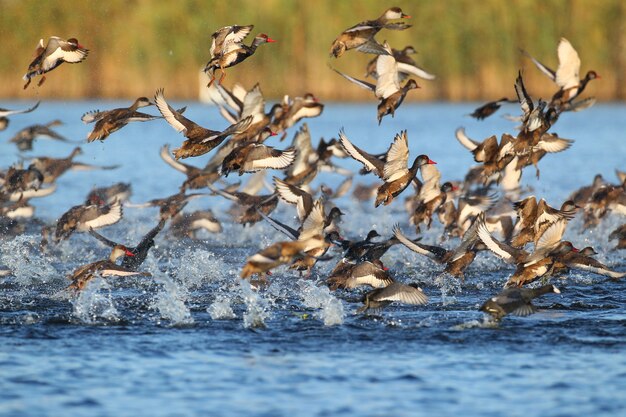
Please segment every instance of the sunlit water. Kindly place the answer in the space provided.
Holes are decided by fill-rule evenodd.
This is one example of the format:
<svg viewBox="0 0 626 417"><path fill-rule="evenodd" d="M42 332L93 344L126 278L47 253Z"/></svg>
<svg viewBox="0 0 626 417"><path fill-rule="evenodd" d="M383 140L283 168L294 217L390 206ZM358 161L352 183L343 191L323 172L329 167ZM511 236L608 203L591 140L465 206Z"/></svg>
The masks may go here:
<svg viewBox="0 0 626 417"><path fill-rule="evenodd" d="M12 267L14 275L0 281L0 415L30 416L99 415L362 416L525 416L618 415L626 411L626 297L622 283L577 271L555 281L563 293L536 300L542 312L526 318L506 317L498 327L486 322L477 307L500 289L513 270L488 254L480 254L462 283L441 273L442 267L401 247L392 248L383 259L398 281L418 282L431 299L425 307L392 305L377 316L356 315L360 293L331 293L321 283L335 262L322 262L308 280L279 267L267 289L257 292L237 278L246 257L284 237L262 222L249 229L233 223L225 211L230 205L218 196L194 200L186 210L211 208L224 225L224 232L198 241L173 239L165 229L143 266L153 277L96 279L77 297L63 291L74 268L107 256L107 250L88 235L75 235L46 256L37 252L38 230L1 241L0 263ZM412 155L424 152L437 162L445 180L461 179L472 162L471 155L454 140L454 129L464 125L469 136L481 140L490 135L513 131L513 124L497 116L481 123L465 116L474 106L441 104L406 105L377 127L374 104L327 106L322 117L308 122L315 145L320 137L331 138L343 127L351 140L371 152L384 152L396 132L407 128ZM162 144L179 145L183 138L161 120L128 126L101 143L84 144L80 162L102 165L121 164L116 171L69 172L58 180L58 191L51 196L34 202L38 218L49 224L72 206L81 203L92 187L123 181L133 182L132 203L174 194L185 176L166 166L157 155ZM576 141L568 152L547 156L540 162L541 180L536 180L534 169L527 169L522 180L538 196L557 206L576 188L591 181L596 172L615 182L614 168L626 169L626 105L607 103L580 113L563 115L553 131ZM57 130L71 139L83 139L91 128L78 120L85 111L128 104L105 102L44 102L35 113L12 117L10 127L0 134L0 166L7 167L21 157L8 139L24 125L60 118L67 124ZM387 236L396 221L411 231L401 198L390 206L378 208L345 197L336 202L346 214L342 233L355 239L374 227ZM606 235L625 220L614 214L594 229L582 232L579 216L570 225L566 235L578 247L593 245L599 253L598 259L621 271L625 270L624 253L615 252ZM123 221L102 231L106 236L134 245L156 222L157 210L126 208ZM191 103L187 116L212 129L226 126L214 108ZM67 156L73 146L40 139L26 156ZM281 204L275 216L293 224L295 208ZM438 244L442 229L436 221L422 241ZM342 177L326 173L313 183L336 185ZM357 170L356 162L344 161L339 164ZM203 165L207 156L185 161ZM376 182L373 176L357 178L357 182ZM4 107L17 108L25 103L0 103Z"/></svg>

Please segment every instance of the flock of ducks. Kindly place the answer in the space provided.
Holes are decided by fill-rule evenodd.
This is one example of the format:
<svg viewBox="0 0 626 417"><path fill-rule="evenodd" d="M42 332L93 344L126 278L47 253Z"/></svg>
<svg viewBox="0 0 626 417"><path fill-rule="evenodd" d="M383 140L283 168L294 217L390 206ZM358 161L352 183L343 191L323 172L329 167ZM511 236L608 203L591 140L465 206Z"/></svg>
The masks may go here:
<svg viewBox="0 0 626 417"><path fill-rule="evenodd" d="M45 251L76 233L88 233L112 250L109 258L80 266L70 277L69 291L81 291L93 277L149 275L139 269L167 222L174 237L197 238L197 232L221 233L221 224L211 211L182 212L189 200L214 194L234 202L229 213L244 226L266 221L287 237L246 258L240 276L261 289L274 268L285 265L309 277L318 262L333 260L329 247L339 247L343 255L325 281L332 291L349 290L364 286L373 288L364 294L362 312L377 310L393 302L424 305L429 298L417 285L398 282L380 258L395 244L440 263L443 272L465 280L466 271L479 251L488 251L515 267L502 292L487 300L480 309L499 321L505 314L527 315L534 312L533 298L559 290L545 280L576 268L616 279L625 276L596 260L593 248L578 249L562 239L569 220L583 211L585 227L594 227L610 212L626 214L626 174L618 171L618 184L611 184L598 176L592 184L576 191L558 209L533 196L521 198L520 184L523 169L533 164L539 177L538 163L546 154L565 151L574 142L549 132L562 112L582 110L594 104L594 98L578 99L590 80L600 77L592 70L581 80L579 55L565 38L558 43L558 70L551 70L524 51L534 64L556 84L557 89L550 101L534 100L527 91L521 72L514 83L516 99L502 98L475 109L471 116L481 120L496 112L505 101L519 103L522 112L517 135L494 135L481 141L469 138L462 127L455 132L459 143L470 151L476 164L461 181L442 181L436 162L426 155L409 156L409 131L397 132L385 152L365 151L341 128L337 139L321 140L314 146L306 122L295 132L291 145L281 149L266 144L266 140L280 134L280 142L300 119L318 117L325 108L313 94L284 99L267 110L259 83L248 90L236 83L231 89L223 85L226 69L251 57L260 45L276 41L265 34L256 35L250 46L243 43L254 25L222 27L211 36L210 59L203 70L210 76L208 87L220 112L230 125L221 131L206 128L184 116L186 108L175 109L167 102L164 89L157 89L152 99L140 96L130 107L84 113L81 121L94 124L86 142L103 141L129 123L163 119L186 139L172 152L167 145L159 152L164 162L187 177L176 194L135 206L160 208L158 222L135 247L124 246L95 231L120 221L132 189L123 183L92 190L83 203L69 208L54 224L43 225L41 249ZM379 30L409 30L408 15L393 6L376 19L364 21L342 32L331 45L330 56L338 59L352 50L375 56L365 66L373 84L332 69L349 81L374 92L378 101L377 122L398 110L409 90L419 87L413 76L432 81L436 77L421 68L408 56L416 52L410 45L398 50L374 39ZM81 151L78 147L66 158L33 158L25 169L19 162L0 174L0 226L5 236L19 235L35 214L28 200L53 194L57 179L70 169L113 169L74 162ZM373 229L364 240L346 240L339 224L343 211L332 202L350 190L354 173L335 164L339 158L351 158L362 164L361 174L372 173L382 180L375 187L359 186L354 191L355 199L373 201L375 206L388 205L403 193L409 220L415 231L407 234L398 223L387 240ZM25 76L26 89L34 77L42 76L37 86L43 85L45 74L63 63L81 63L89 53L76 39L51 38L45 46L42 38ZM12 140L20 151L31 150L35 138L44 137L69 142L52 130L56 122L24 128ZM444 239L459 242L449 248L422 241L421 230L430 228L435 217L443 224ZM334 190L326 186L315 189L310 184L320 171L331 171L347 178ZM287 225L270 216L280 201L294 206L298 224ZM39 103L26 110L0 110L0 130L8 126L8 116L35 111ZM244 186L226 184L224 178L232 174L253 174ZM626 249L626 224L610 234L609 238L619 240L616 249ZM180 161L213 152L204 168ZM266 192L265 170L275 170L270 191ZM154 104L160 116L138 111ZM11 274L10 264L3 274Z"/></svg>

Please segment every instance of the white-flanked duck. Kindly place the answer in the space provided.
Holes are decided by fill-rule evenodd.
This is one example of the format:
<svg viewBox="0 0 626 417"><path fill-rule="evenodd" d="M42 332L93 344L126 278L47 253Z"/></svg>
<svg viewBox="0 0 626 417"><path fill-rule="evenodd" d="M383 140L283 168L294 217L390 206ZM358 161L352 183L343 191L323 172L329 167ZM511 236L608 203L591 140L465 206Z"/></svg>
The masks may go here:
<svg viewBox="0 0 626 417"><path fill-rule="evenodd" d="M413 305L422 305L428 303L428 298L416 284L407 285L399 282L393 282L385 287L375 289L365 294L363 298L364 306L358 309L356 313L376 312L394 302L398 302Z"/></svg>
<svg viewBox="0 0 626 417"><path fill-rule="evenodd" d="M26 82L23 89L26 89L30 83L32 78L46 73L56 68L64 62L71 63L78 63L83 61L87 56L89 51L79 44L77 38L69 38L67 41L53 35L44 46L44 39L40 39L35 52L35 59L30 63L27 73L22 77ZM37 85L41 86L44 82L46 78L44 74Z"/></svg>
<svg viewBox="0 0 626 417"><path fill-rule="evenodd" d="M220 171L225 177L232 171L238 171L239 175L243 175L243 173L251 173L266 169L276 169L281 170L286 168L292 164L296 155L296 148L289 148L285 150L281 150L258 143L249 143L237 147L228 155L223 160Z"/></svg>
<svg viewBox="0 0 626 417"><path fill-rule="evenodd" d="M258 46L267 43L277 42L267 35L262 33L256 36L250 46L243 44L243 41L250 32L254 25L246 26L229 26L221 28L212 35L211 58L203 70L211 77L208 86L209 88L216 79L215 72L219 67L222 73L218 83L221 84L225 75L224 69L235 65L243 61L254 54Z"/></svg>
<svg viewBox="0 0 626 417"><path fill-rule="evenodd" d="M95 188L90 191L86 198L86 204L96 204L100 205L111 204L117 201L124 203L129 199L132 193L132 188L130 183L119 182L109 186Z"/></svg>
<svg viewBox="0 0 626 417"><path fill-rule="evenodd" d="M202 155L210 151L223 142L228 136L240 133L248 129L252 121L252 117L247 117L223 130L224 131L216 131L205 128L186 118L178 111L174 109L165 101L163 89L158 89L155 95L155 102L158 109L168 123L178 132L182 133L187 139L180 148L174 150L175 159L185 158Z"/></svg>
<svg viewBox="0 0 626 417"><path fill-rule="evenodd" d="M0 131L4 130L8 127L9 123L8 115L9 116L17 114L22 114L31 112L38 108L40 101L38 101L35 105L27 109L12 110L3 108L0 108Z"/></svg>
<svg viewBox="0 0 626 417"><path fill-rule="evenodd" d="M400 81L398 73L398 65L391 52L389 46L386 42L383 47L389 53L385 55L379 55L377 59L377 69L378 77L375 85L365 81L357 79L341 72L333 68L335 72L362 88L374 92L379 101L377 112L377 117L379 126L383 117L389 114L393 117L396 109L400 106L409 90L419 88L417 83L414 79L409 79L404 86L400 86Z"/></svg>
<svg viewBox="0 0 626 417"><path fill-rule="evenodd" d="M207 187L213 192L234 202L238 206L232 211L236 222L244 225L249 224L251 225L262 220L262 216L259 212L268 215L277 207L279 198L276 193L269 195L255 195L239 191L231 192L219 189L208 183Z"/></svg>
<svg viewBox="0 0 626 417"><path fill-rule="evenodd" d="M71 208L61 216L57 222L55 233L55 241L57 242L69 238L74 231L83 232L103 227L117 223L122 217L123 212L121 204L117 201L109 205L78 205Z"/></svg>
<svg viewBox="0 0 626 417"><path fill-rule="evenodd" d="M49 184L54 182L62 175L69 170L78 170L82 171L89 170L108 170L117 169L120 165L100 166L91 165L74 161L75 157L83 153L80 147L76 147L67 158L36 157L32 159L31 164L39 170L43 174L44 178L43 183Z"/></svg>
<svg viewBox="0 0 626 417"><path fill-rule="evenodd" d="M377 208L382 202L386 205L390 204L394 197L400 194L414 179L417 173L420 168L430 164L436 164L426 155L420 155L416 157L411 167L407 167L409 153L408 146L407 132L403 131L396 135L386 154L385 162L352 144L343 131L339 131L340 142L346 151L350 156L364 165L367 170L372 172L381 178L385 181L378 189L375 205Z"/></svg>
<svg viewBox="0 0 626 417"><path fill-rule="evenodd" d="M150 276L151 274L143 272L138 272L116 264L115 261L122 256L133 257L134 255L129 249L122 245L115 245L112 250L109 258L104 260L94 262L83 266L74 271L72 275L67 277L73 281L68 287L69 290L79 291L85 288L90 280L97 276L105 277L110 276Z"/></svg>
<svg viewBox="0 0 626 417"><path fill-rule="evenodd" d="M416 62L408 55L417 54L416 50L411 46L407 46L401 50L397 50L391 47L391 52L397 64L399 80L401 82L411 75L413 75L426 80L432 80L436 79L436 76L426 71L417 65ZM367 64L366 77L370 76L377 80L378 76L376 67L377 65L377 56Z"/></svg>
<svg viewBox="0 0 626 417"><path fill-rule="evenodd" d="M532 303L533 299L546 294L551 293L560 294L560 290L553 285L546 285L536 288L505 288L502 292L486 301L480 308L480 310L490 315L497 321L498 321L508 314L512 314L518 316L527 316L536 312L537 308Z"/></svg>
<svg viewBox="0 0 626 417"><path fill-rule="evenodd" d="M615 271L594 258L592 257L598 253L591 247L586 247L577 252L569 252L558 258L554 265L553 265L551 273L554 275L567 272L570 269L577 269L592 273L609 277L613 279L618 279L626 276L626 272L621 272Z"/></svg>
<svg viewBox="0 0 626 417"><path fill-rule="evenodd" d="M594 71L588 71L583 79L580 79L580 71L581 61L577 52L566 38L561 38L558 45L557 50L559 64L557 70L555 71L546 66L522 49L523 53L530 58L537 68L549 78L556 83L559 89L551 99L550 106L556 106L564 110L571 110L572 105L576 106L573 100L581 94L589 81L596 79L601 77Z"/></svg>
<svg viewBox="0 0 626 417"><path fill-rule="evenodd" d="M493 237L487 228L484 215L480 215L477 219L477 233L480 239L489 250L508 263L516 265L516 270L506 283L504 287L522 286L538 279L547 274L558 258L572 251L579 251L568 241L561 241L566 222L562 220L556 222L549 227L539 240L532 253L514 247L498 240Z"/></svg>
<svg viewBox="0 0 626 417"><path fill-rule="evenodd" d="M121 247L125 248L124 258L122 260L122 267L135 271L145 260L149 251L155 244L154 240L157 235L164 227L166 220L161 219L157 225L147 233L135 247L130 247L122 245L107 238L97 232L92 228L88 230L90 234L104 244L114 249L117 247Z"/></svg>
<svg viewBox="0 0 626 417"><path fill-rule="evenodd" d="M466 232L458 246L454 249L448 250L438 246L424 244L408 238L401 231L398 224L394 225L393 232L400 243L416 253L426 256L438 263L447 265L443 271L454 276L464 279L464 271L473 261L476 255L479 239L477 233L477 222L475 221L470 229Z"/></svg>
<svg viewBox="0 0 626 417"><path fill-rule="evenodd" d="M352 289L364 286L369 286L373 288L380 288L385 287L394 282L393 278L387 273L388 268L384 267L383 263L379 260L367 261L359 263L344 263L345 267L333 272L333 274L327 278L326 282L331 291L339 289Z"/></svg>
<svg viewBox="0 0 626 417"><path fill-rule="evenodd" d="M85 113L81 119L84 123L90 123L95 122L95 126L87 136L88 142L92 142L96 140L104 141L109 135L119 130L125 126L130 122L144 122L154 120L161 117L139 112L136 109L154 105L147 97L138 97L131 106L124 108L118 108L106 111L97 111Z"/></svg>
<svg viewBox="0 0 626 417"><path fill-rule="evenodd" d="M188 237L192 239L197 239L197 233L202 230L204 230L209 233L221 233L223 229L221 224L211 210L200 210L190 213L179 213L171 220L170 230L175 237Z"/></svg>
<svg viewBox="0 0 626 417"><path fill-rule="evenodd" d="M285 264L290 263L300 258L309 256L304 252L316 248L327 248L332 244L320 235L316 235L304 240L281 242L275 243L248 258L240 274L241 278L247 278L254 274L263 274L268 272L272 269Z"/></svg>
<svg viewBox="0 0 626 417"><path fill-rule="evenodd" d="M37 124L26 127L15 134L9 141L9 142L17 144L16 145L20 151L28 151L33 149L33 142L39 138L45 138L68 143L76 143L69 140L52 129L52 127L58 126L64 124L59 120L54 120L46 124Z"/></svg>
<svg viewBox="0 0 626 417"><path fill-rule="evenodd" d="M183 183L180 188L181 192L188 189L199 189L206 188L207 184L211 184L218 180L221 177L217 170L211 170L203 169L187 164L181 162L171 157L169 149L169 145L164 145L160 151L161 158L170 166L176 170L186 175L187 179Z"/></svg>
<svg viewBox="0 0 626 417"><path fill-rule="evenodd" d="M355 49L363 53L384 54L389 53L373 38L381 29L402 30L412 27L411 25L403 22L391 22L395 20L411 18L411 16L404 14L399 7L393 7L386 10L381 16L374 20L369 20L361 22L343 31L333 42L331 46L330 55L338 59L346 50Z"/></svg>

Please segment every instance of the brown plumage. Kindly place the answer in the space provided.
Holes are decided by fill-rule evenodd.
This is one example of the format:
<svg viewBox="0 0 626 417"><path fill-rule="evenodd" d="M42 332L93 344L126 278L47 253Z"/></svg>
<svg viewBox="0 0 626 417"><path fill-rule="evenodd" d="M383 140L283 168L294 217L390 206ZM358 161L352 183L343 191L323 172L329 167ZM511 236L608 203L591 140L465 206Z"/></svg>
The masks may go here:
<svg viewBox="0 0 626 417"><path fill-rule="evenodd" d="M228 136L237 134L246 130L250 125L252 121L252 117L247 117L223 130L224 131L216 131L205 128L186 118L178 111L174 109L165 101L163 89L158 89L155 95L155 103L160 112L168 123L178 132L182 133L187 139L180 148L174 150L174 154L177 159L203 155L221 144Z"/></svg>
<svg viewBox="0 0 626 417"><path fill-rule="evenodd" d="M135 255L123 245L115 245L112 250L109 258L104 260L94 262L83 266L74 271L72 275L68 278L73 281L68 287L69 290L79 291L84 289L90 280L97 276L150 276L149 273L134 271L122 266L116 264L115 262L119 257L124 256L131 257Z"/></svg>
<svg viewBox="0 0 626 417"><path fill-rule="evenodd" d="M95 229L117 223L122 218L122 208L120 203L116 201L115 203L108 205L78 205L73 207L63 214L57 222L55 233L55 239L58 243L61 240L69 238L74 231L81 232L89 231L91 228Z"/></svg>
<svg viewBox="0 0 626 417"><path fill-rule="evenodd" d="M407 167L408 157L408 145L407 132L403 131L395 137L394 141L389 148L384 162L373 155L362 150L350 142L342 130L339 134L341 144L350 156L363 164L367 170L372 172L381 178L385 181L378 189L375 205L377 207L382 203L387 205L408 186L415 177L419 168L428 164L436 164L431 160L425 155L420 155L416 157L411 167Z"/></svg>
<svg viewBox="0 0 626 417"><path fill-rule="evenodd" d="M30 63L27 73L22 77L26 82L24 89L28 87L32 78L46 73L53 70L64 62L71 63L78 63L83 61L87 56L89 51L79 44L77 38L69 38L67 41L55 36L51 36L44 47L43 39L40 39L35 52L35 59ZM45 74L39 81L38 86L42 85L46 79Z"/></svg>
<svg viewBox="0 0 626 417"><path fill-rule="evenodd" d="M410 18L410 16L404 14L399 7L393 7L386 10L381 16L374 20L363 21L344 31L334 40L331 46L330 55L336 58L340 57L346 50L355 49L365 53L385 54L387 53L382 46L375 41L374 36L382 29L403 30L412 26L405 23L390 23L394 20Z"/></svg>
<svg viewBox="0 0 626 417"><path fill-rule="evenodd" d="M538 288L505 288L502 292L486 301L479 310L491 315L497 321L501 320L505 315L510 314L521 316L526 316L535 313L537 309L532 303L533 299L549 293L560 293L559 289L552 285L545 285Z"/></svg>
<svg viewBox="0 0 626 417"><path fill-rule="evenodd" d="M138 97L131 106L124 108L118 108L106 111L101 111L89 112L85 114L81 118L83 122L88 123L96 122L94 127L87 137L88 142L92 142L96 140L104 141L109 135L119 130L125 126L130 122L142 122L154 120L160 117L136 111L137 109L153 105L147 97Z"/></svg>

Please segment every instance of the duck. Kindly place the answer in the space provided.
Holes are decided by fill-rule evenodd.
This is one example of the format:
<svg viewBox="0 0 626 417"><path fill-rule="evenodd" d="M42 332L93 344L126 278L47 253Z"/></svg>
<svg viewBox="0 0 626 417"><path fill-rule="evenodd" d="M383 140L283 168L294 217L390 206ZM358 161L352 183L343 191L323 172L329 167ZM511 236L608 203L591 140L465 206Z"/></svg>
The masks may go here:
<svg viewBox="0 0 626 417"><path fill-rule="evenodd" d="M175 237L188 237L192 239L198 239L197 231L204 230L210 233L221 233L223 229L221 224L211 210L199 210L191 213L180 213L173 217L171 223L170 230Z"/></svg>
<svg viewBox="0 0 626 417"><path fill-rule="evenodd" d="M114 249L117 247L123 247L125 250L121 265L122 267L132 271L136 271L146 259L149 251L155 244L154 240L157 235L164 227L166 220L161 219L158 224L147 233L135 247L129 247L113 241L101 235L92 228L89 229L89 234L104 244Z"/></svg>
<svg viewBox="0 0 626 417"><path fill-rule="evenodd" d="M616 250L621 249L626 249L626 224L624 224L618 227L610 233L608 239L609 241L616 240L618 241L617 245L614 249Z"/></svg>
<svg viewBox="0 0 626 417"><path fill-rule="evenodd" d="M391 114L393 118L396 110L401 104L409 90L420 88L415 79L410 79L401 87L398 75L398 65L392 54L389 46L386 42L382 47L389 53L384 55L379 55L377 59L377 69L378 77L375 84L360 80L343 73L333 68L334 71L343 77L362 88L374 92L379 101L377 109L377 116L378 124L380 125L384 116Z"/></svg>
<svg viewBox="0 0 626 417"><path fill-rule="evenodd" d="M383 263L379 260L367 261L359 263L345 263L345 267L335 272L327 278L326 283L332 292L338 289L353 289L358 287L367 285L373 288L380 288L385 287L394 282L393 278L387 272L388 268L384 267Z"/></svg>
<svg viewBox="0 0 626 417"><path fill-rule="evenodd" d="M16 166L11 166L6 172L3 179L2 187L0 187L0 193L10 195L15 194L19 194L21 199L23 197L23 193L30 191L38 191L44 180L43 174L33 164L29 165L27 169L22 169L21 164Z"/></svg>
<svg viewBox="0 0 626 417"><path fill-rule="evenodd" d="M514 203L513 206L517 213L518 220L513 231L514 235L511 241L511 245L517 247L524 247L527 243L532 242L536 245L539 240L546 230L554 223L558 221L569 221L575 216L578 208L572 200L567 200L562 204L560 209L553 208L542 198L538 203L534 195Z"/></svg>
<svg viewBox="0 0 626 417"><path fill-rule="evenodd" d="M551 274L556 275L560 273L564 273L571 269L577 269L609 277L613 279L618 279L626 276L626 272L621 272L615 271L594 258L592 257L598 253L591 247L585 247L577 252L573 251L565 254L557 259L551 269Z"/></svg>
<svg viewBox="0 0 626 417"><path fill-rule="evenodd" d="M231 171L238 171L240 176L246 173L250 173L265 169L284 169L291 165L294 161L296 156L296 148L289 148L285 150L281 150L258 143L248 143L237 147L228 155L223 160L220 171L223 176L227 177Z"/></svg>
<svg viewBox="0 0 626 417"><path fill-rule="evenodd" d="M571 110L567 106L573 103L573 100L582 93L589 81L601 78L594 70L588 71L582 80L579 76L581 61L577 52L566 38L562 37L559 42L557 49L559 64L556 72L534 58L526 51L522 50L523 54L530 58L535 65L542 73L555 82L559 89L554 95L550 102L550 106L556 106L567 110Z"/></svg>
<svg viewBox="0 0 626 417"><path fill-rule="evenodd" d="M484 213L477 217L477 233L480 240L485 244L488 249L506 262L516 265L516 270L506 283L504 287L521 286L530 283L546 275L558 258L571 251L579 251L568 241L560 241L566 225L566 221L558 221L548 228L536 245L532 253L514 247L496 239L491 235L486 226Z"/></svg>
<svg viewBox="0 0 626 417"><path fill-rule="evenodd" d="M242 269L240 276L243 280L255 274L264 274L277 267L284 264L290 263L297 259L308 256L305 251L317 248L326 248L331 245L325 238L320 235L316 235L304 240L279 242L275 243L255 254L247 258L246 263Z"/></svg>
<svg viewBox="0 0 626 417"><path fill-rule="evenodd" d="M186 118L179 112L174 109L165 101L164 94L164 89L158 89L155 95L155 103L158 109L167 122L178 132L183 134L187 139L180 148L174 150L174 155L176 159L198 156L205 154L221 144L226 139L230 136L243 132L249 127L253 119L252 117L247 117L231 125L223 131L216 131L205 128Z"/></svg>
<svg viewBox="0 0 626 417"><path fill-rule="evenodd" d="M417 203L410 220L412 224L414 224L419 234L420 224L424 223L429 230L432 223L432 217L443 204L445 204L448 198L448 194L458 190L458 187L448 181L440 186L438 190L434 189L427 191L423 186L421 192L417 195Z"/></svg>
<svg viewBox="0 0 626 417"><path fill-rule="evenodd" d="M375 312L389 305L394 302L399 302L412 305L422 305L428 303L428 296L415 284L405 284L398 282L393 282L382 288L377 288L365 294L363 298L363 302L364 306L358 309L356 313L364 313Z"/></svg>
<svg viewBox="0 0 626 417"><path fill-rule="evenodd" d="M466 232L458 246L454 249L448 250L438 246L423 244L410 239L403 234L398 224L395 225L393 229L394 236L398 239L400 243L414 252L428 257L438 263L446 265L444 272L460 278L464 280L464 271L473 261L479 248L479 241L477 233L477 222L475 221L470 229Z"/></svg>
<svg viewBox="0 0 626 417"><path fill-rule="evenodd" d="M181 185L179 190L184 191L190 189L199 189L206 188L207 184L212 184L220 178L220 174L215 170L210 170L199 168L198 167L175 160L170 154L169 145L165 144L160 151L160 155L164 162L176 170L186 175L186 180Z"/></svg>
<svg viewBox="0 0 626 417"><path fill-rule="evenodd" d="M285 96L284 103L284 108L279 115L275 115L270 126L271 130L276 133L285 132L281 139L282 140L285 138L287 129L295 125L296 123L305 118L312 118L320 116L322 113L324 108L324 104L320 103L317 97L311 93L307 93L302 97L296 97L291 101L288 96Z"/></svg>
<svg viewBox="0 0 626 417"><path fill-rule="evenodd" d="M536 288L520 288L514 287L505 289L497 295L484 302L479 310L488 314L496 321L500 321L505 315L512 314L518 316L527 316L536 312L536 307L532 304L532 300L540 296L551 293L560 294L560 290L553 285L549 284Z"/></svg>
<svg viewBox="0 0 626 417"><path fill-rule="evenodd" d="M33 149L33 142L39 138L46 138L68 143L72 143L72 142L56 132L51 128L64 124L58 119L45 124L37 124L26 127L15 134L8 142L15 143L19 151L29 151Z"/></svg>
<svg viewBox="0 0 626 417"><path fill-rule="evenodd" d="M132 193L132 187L130 183L119 182L110 186L100 187L92 189L87 195L85 205L93 204L102 205L111 204L117 201L124 203L128 201Z"/></svg>
<svg viewBox="0 0 626 417"><path fill-rule="evenodd" d="M108 205L78 205L71 208L62 215L57 222L55 233L55 240L57 243L70 237L73 232L88 232L91 228L96 229L117 223L122 217L123 212L122 207L118 200L113 203Z"/></svg>
<svg viewBox="0 0 626 417"><path fill-rule="evenodd" d="M154 120L160 118L160 116L155 116L137 111L136 109L154 105L147 97L138 97L131 106L124 108L118 108L106 111L96 111L85 113L81 119L84 123L91 123L95 122L95 125L91 132L88 133L87 138L88 142L90 143L96 140L103 141L111 134L119 130L125 126L130 122L144 122Z"/></svg>
<svg viewBox="0 0 626 417"><path fill-rule="evenodd" d="M391 48L391 53L396 61L397 63L399 81L402 82L411 75L414 75L425 80L432 80L436 79L436 76L426 71L417 65L416 62L408 55L416 54L417 52L414 47L409 45L404 47L402 50ZM377 63L377 57L375 57L367 64L366 77L370 76L375 79L379 77L376 69Z"/></svg>
<svg viewBox="0 0 626 417"><path fill-rule="evenodd" d="M171 219L181 211L191 200L210 195L206 193L199 193L185 194L185 190L178 191L179 192L164 198L153 199L143 204L127 204L128 207L142 208L147 207L159 207L159 216L161 220Z"/></svg>
<svg viewBox="0 0 626 417"><path fill-rule="evenodd" d="M257 210L260 216L270 223L270 225L293 240L308 240L311 236L323 235L327 241L333 244L337 243L341 244L342 240L338 232L335 222L339 216L343 215L339 208L334 207L326 214L322 199L317 199L301 222L301 226L297 230L265 214L261 211ZM302 271L307 271L308 276L319 258L324 256L328 248L327 246L314 246L313 248L304 250L308 256L295 261L290 268Z"/></svg>
<svg viewBox="0 0 626 417"><path fill-rule="evenodd" d="M298 220L302 223L312 210L314 202L311 194L296 186L291 184L286 181L281 180L277 177L273 177L275 189L282 201L287 202L285 203L296 205Z"/></svg>
<svg viewBox="0 0 626 417"><path fill-rule="evenodd" d="M394 198L407 188L410 183L414 180L418 170L426 165L437 164L426 155L420 155L416 157L411 167L407 167L408 157L408 144L407 131L405 130L396 135L386 154L386 161L384 162L354 145L350 141L342 129L339 133L340 141L346 152L354 159L362 163L368 171L372 172L384 180L384 184L378 188L377 195L375 202L375 208L381 204L388 205L392 202Z"/></svg>
<svg viewBox="0 0 626 417"><path fill-rule="evenodd" d="M276 133L272 121L276 119L282 110L282 104L277 103L270 108L269 112L265 113L265 100L259 83L256 83L251 89L247 90L242 86L236 83L231 92L222 85L218 85L217 89L227 105L231 110L227 109L222 102L214 101L219 108L222 115L229 123L234 124L248 117L253 117L249 127L240 132L232 136L232 140L224 145L225 146L232 142L232 146L228 151L238 144L255 141L262 142L258 137L263 133ZM237 91L236 95L233 91Z"/></svg>
<svg viewBox="0 0 626 417"><path fill-rule="evenodd" d="M50 184L54 182L62 175L69 170L111 170L119 168L119 165L99 166L92 165L74 161L75 157L83 153L81 147L77 147L65 158L37 157L32 159L31 164L39 170L44 175L43 184Z"/></svg>
<svg viewBox="0 0 626 417"><path fill-rule="evenodd" d="M76 38L70 38L66 40L56 36L50 37L45 45L42 37L38 44L35 53L35 58L30 64L26 73L23 78L26 82L23 88L25 89L29 86L31 79L39 75L43 75L38 84L40 87L44 82L46 78L44 74L54 69L65 62L70 63L80 63L87 57L89 50L83 47Z"/></svg>
<svg viewBox="0 0 626 417"><path fill-rule="evenodd" d="M39 100L36 104L29 108L25 109L12 110L4 108L0 108L0 131L5 130L9 125L9 121L8 116L19 114L29 113L33 111L38 108L40 102Z"/></svg>
<svg viewBox="0 0 626 417"><path fill-rule="evenodd" d="M597 225L608 213L613 212L626 215L626 183L617 186L612 184L605 185L595 190L590 199L584 207L584 228L588 228Z"/></svg>
<svg viewBox="0 0 626 417"><path fill-rule="evenodd" d="M339 58L347 50L355 49L363 53L384 54L389 53L379 44L375 41L374 37L381 29L402 30L408 29L412 25L402 22L396 22L392 23L391 21L401 19L409 19L411 16L404 14L402 10L398 7L391 7L384 12L381 16L374 20L369 20L361 22L343 31L332 43L330 53L331 57Z"/></svg>
<svg viewBox="0 0 626 417"><path fill-rule="evenodd" d="M511 100L506 97L504 97L497 100L489 102L477 108L471 113L468 115L478 120L483 120L497 112L500 108L503 103L517 103L517 100Z"/></svg>
<svg viewBox="0 0 626 417"><path fill-rule="evenodd" d="M243 61L254 54L259 46L266 43L273 43L277 41L271 38L266 34L262 33L256 36L250 46L243 44L243 40L250 32L254 26L250 25L247 26L229 26L221 28L212 35L211 58L204 68L204 72L210 75L210 80L207 87L210 87L216 79L215 72L218 68L221 70L221 76L217 84L221 84L225 76L224 69L235 65Z"/></svg>
<svg viewBox="0 0 626 417"><path fill-rule="evenodd" d="M235 222L244 225L251 225L264 219L259 212L268 215L277 207L279 199L277 194L273 193L269 195L255 195L244 192L231 192L214 187L212 184L206 185L212 192L230 200L238 205L235 215Z"/></svg>
<svg viewBox="0 0 626 417"><path fill-rule="evenodd" d="M131 257L135 256L129 249L122 245L115 245L112 250L108 259L98 261L82 266L74 271L72 275L68 277L73 282L68 286L68 290L72 290L77 292L83 290L91 279L97 276L150 276L151 274L143 272L138 272L116 264L116 260L122 256Z"/></svg>

